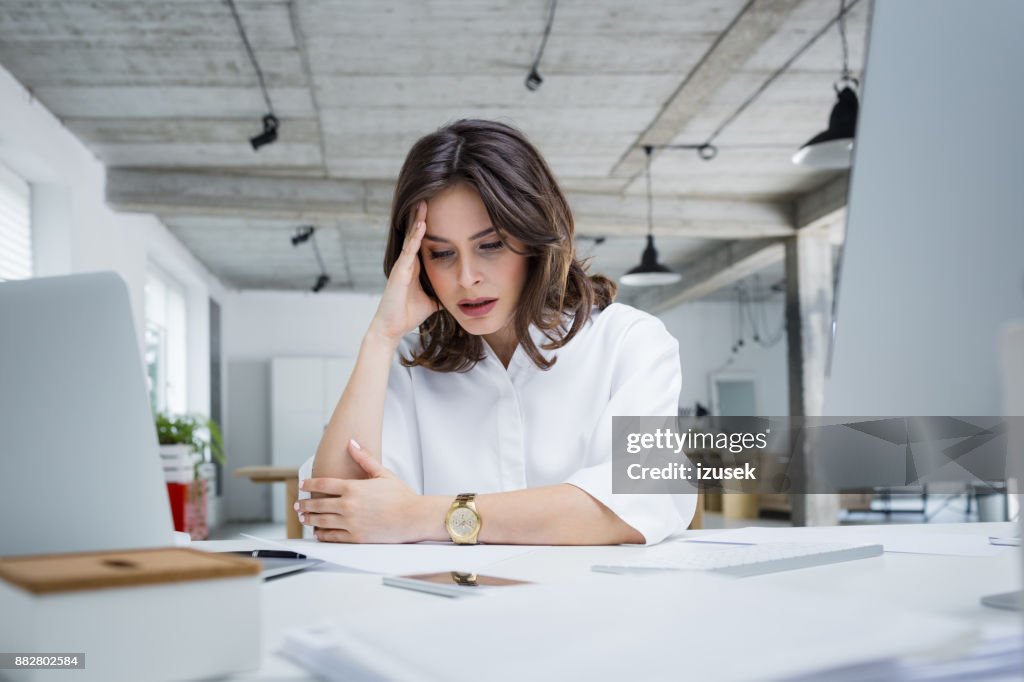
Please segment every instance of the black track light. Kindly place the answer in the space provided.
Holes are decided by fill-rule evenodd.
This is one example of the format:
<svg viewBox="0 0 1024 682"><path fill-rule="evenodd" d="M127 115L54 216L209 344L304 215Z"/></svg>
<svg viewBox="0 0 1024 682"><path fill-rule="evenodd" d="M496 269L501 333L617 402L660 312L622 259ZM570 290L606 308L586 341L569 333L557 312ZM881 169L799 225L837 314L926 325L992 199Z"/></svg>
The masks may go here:
<svg viewBox="0 0 1024 682"><path fill-rule="evenodd" d="M316 282L312 288L312 292L317 293L323 289L330 281L330 277L326 273L322 273L322 274L318 276Z"/></svg>
<svg viewBox="0 0 1024 682"><path fill-rule="evenodd" d="M315 227L311 225L308 225L297 228L296 234L291 237L291 242L293 246L297 246L309 240L315 231Z"/></svg>
<svg viewBox="0 0 1024 682"><path fill-rule="evenodd" d="M331 281L330 276L326 273L326 268L318 247L316 237L316 227L312 225L305 225L296 228L295 233L291 238L291 244L295 247L310 240L318 264L321 272L311 290L313 293L317 293L324 289Z"/></svg>
<svg viewBox="0 0 1024 682"><path fill-rule="evenodd" d="M551 30L557 6L558 0L550 0L550 6L541 42L529 73L525 79L524 84L527 89L532 92L538 90L542 84L544 79L540 75L538 70Z"/></svg>
<svg viewBox="0 0 1024 682"><path fill-rule="evenodd" d="M241 20L234 0L226 0L230 10L240 38L256 75L260 90L268 113L262 117L263 131L259 134L250 138L250 143L254 151L277 140L279 121L274 114L274 110L269 93L267 89L263 74Z"/></svg>
<svg viewBox="0 0 1024 682"><path fill-rule="evenodd" d="M278 136L279 121L275 115L268 113L262 117L263 128L263 132L251 138L250 141L253 150L257 150L261 147L272 143L276 141Z"/></svg>
<svg viewBox="0 0 1024 682"><path fill-rule="evenodd" d="M524 83L526 88L531 91L537 91L543 82L543 79L538 72L536 68L533 68L526 78Z"/></svg>

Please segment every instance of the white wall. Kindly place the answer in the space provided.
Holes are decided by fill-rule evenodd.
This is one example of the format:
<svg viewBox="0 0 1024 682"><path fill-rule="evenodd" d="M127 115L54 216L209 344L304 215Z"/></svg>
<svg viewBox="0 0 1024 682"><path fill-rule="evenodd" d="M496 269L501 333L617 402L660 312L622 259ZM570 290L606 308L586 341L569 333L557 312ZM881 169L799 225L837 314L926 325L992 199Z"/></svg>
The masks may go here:
<svg viewBox="0 0 1024 682"><path fill-rule="evenodd" d="M230 292L223 301L222 327L224 344L222 352L228 375L226 397L225 441L230 470L245 466L270 464L270 359L277 356L354 356L379 302L379 297L365 294L293 292L248 292ZM227 477L225 481L226 514L230 520L260 520L271 518L270 486L253 484L246 479Z"/></svg>
<svg viewBox="0 0 1024 682"><path fill-rule="evenodd" d="M209 413L209 296L220 301L226 290L153 215L115 213L106 205L104 195L105 171L103 164L1 66L0 71L0 160L32 185L34 267L36 276L53 276L104 270L115 270L128 284L140 350L143 346L145 317L145 281L148 262L154 261L184 284L188 299L188 411Z"/></svg>
<svg viewBox="0 0 1024 682"><path fill-rule="evenodd" d="M687 303L659 315L669 332L679 340L683 379L679 405L691 409L698 400L706 407L711 407L710 376L717 372L729 372L752 375L756 383L758 414L766 416L783 416L788 414L788 384L787 347L785 337L769 350L752 341L750 329L747 325L744 346L734 355L731 350L738 338L737 306L735 302L708 301ZM766 314L772 331L777 330L785 308L781 299L766 303Z"/></svg>

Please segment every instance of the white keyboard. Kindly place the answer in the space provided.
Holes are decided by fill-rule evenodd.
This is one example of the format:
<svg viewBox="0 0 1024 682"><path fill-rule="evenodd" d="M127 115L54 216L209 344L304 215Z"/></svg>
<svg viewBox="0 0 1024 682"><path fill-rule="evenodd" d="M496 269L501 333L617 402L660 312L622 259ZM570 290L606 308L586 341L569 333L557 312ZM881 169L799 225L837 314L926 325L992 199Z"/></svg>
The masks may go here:
<svg viewBox="0 0 1024 682"><path fill-rule="evenodd" d="M623 565L594 565L591 570L612 573L637 573L680 570L709 571L730 576L743 577L810 567L882 555L883 548L881 544L858 545L850 544L810 542L743 544L684 541L676 541L649 548L635 560Z"/></svg>

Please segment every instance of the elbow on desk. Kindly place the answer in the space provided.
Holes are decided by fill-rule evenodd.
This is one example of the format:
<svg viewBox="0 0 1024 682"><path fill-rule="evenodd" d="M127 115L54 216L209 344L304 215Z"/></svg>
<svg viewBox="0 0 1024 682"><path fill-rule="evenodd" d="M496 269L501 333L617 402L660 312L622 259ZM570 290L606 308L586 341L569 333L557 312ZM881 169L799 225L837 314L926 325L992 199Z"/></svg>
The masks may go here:
<svg viewBox="0 0 1024 682"><path fill-rule="evenodd" d="M625 513L620 516L639 533L642 539L638 544L650 546L658 543L689 528L700 527L701 521L698 512L699 495L695 494L676 494L674 495L653 495L659 506L654 514L651 507L647 507L644 513L638 514Z"/></svg>

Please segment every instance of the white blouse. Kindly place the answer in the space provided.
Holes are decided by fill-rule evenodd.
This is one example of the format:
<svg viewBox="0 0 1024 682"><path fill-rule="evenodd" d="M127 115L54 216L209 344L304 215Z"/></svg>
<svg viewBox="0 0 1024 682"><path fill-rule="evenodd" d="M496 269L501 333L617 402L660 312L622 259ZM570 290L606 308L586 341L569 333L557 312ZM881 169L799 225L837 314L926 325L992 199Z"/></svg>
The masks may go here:
<svg viewBox="0 0 1024 682"><path fill-rule="evenodd" d="M557 356L557 363L547 371L539 369L519 346L506 369L486 342L484 359L467 372L438 372L421 367L403 368L396 353L390 372L382 431L382 463L420 494L453 496L463 492L492 493L563 483L573 484L600 501L653 544L686 527L695 512L696 495L612 494L612 416L676 416L681 383L680 361L677 342L656 317L622 304L612 304L602 311L595 309L588 324L563 348L548 352L541 347L546 340L541 331L530 328L535 343L545 357ZM409 358L419 341L415 332L403 339L398 352ZM312 475L312 457L300 468L300 479Z"/></svg>

